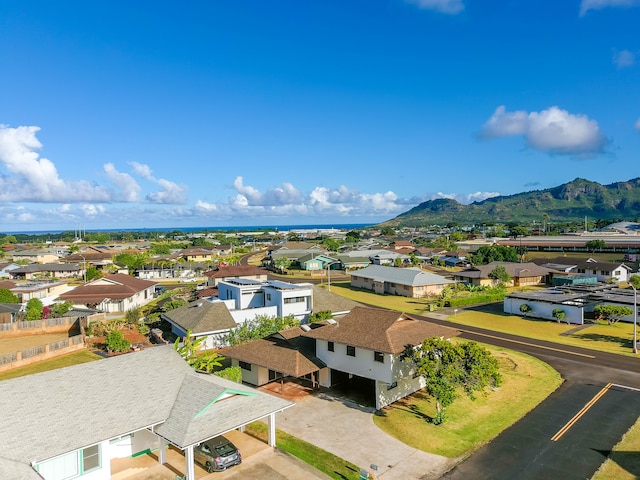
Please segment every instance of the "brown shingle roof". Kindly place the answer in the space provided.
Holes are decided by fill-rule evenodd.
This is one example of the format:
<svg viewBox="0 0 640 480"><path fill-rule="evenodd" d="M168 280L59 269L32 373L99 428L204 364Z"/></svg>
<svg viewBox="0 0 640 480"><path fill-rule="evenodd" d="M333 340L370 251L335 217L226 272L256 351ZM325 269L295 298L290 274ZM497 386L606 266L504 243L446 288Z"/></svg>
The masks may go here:
<svg viewBox="0 0 640 480"><path fill-rule="evenodd" d="M239 265L237 266L220 267L217 269L204 272L204 275L211 278L223 278L240 277L250 275L267 275L268 272L265 270L252 265Z"/></svg>
<svg viewBox="0 0 640 480"><path fill-rule="evenodd" d="M254 340L245 344L224 349L220 352L223 356L268 368L288 376L300 377L317 371L327 366L313 355L303 353L300 347L291 340L286 340L276 334L264 339ZM293 335L293 340L301 335ZM298 326L294 328L300 330Z"/></svg>
<svg viewBox="0 0 640 480"><path fill-rule="evenodd" d="M405 314L394 311L364 307L354 307L351 312L338 320L333 324L329 324L302 334L308 337L341 343L386 353L396 354L401 353L407 344L416 345L422 343L425 339L435 337L443 337L448 338L459 335L459 330L416 319Z"/></svg>
<svg viewBox="0 0 640 480"><path fill-rule="evenodd" d="M117 299L129 298L138 292L142 291L156 284L155 282L135 278L125 274L110 274L60 295L60 299L83 303L98 303L106 298Z"/></svg>

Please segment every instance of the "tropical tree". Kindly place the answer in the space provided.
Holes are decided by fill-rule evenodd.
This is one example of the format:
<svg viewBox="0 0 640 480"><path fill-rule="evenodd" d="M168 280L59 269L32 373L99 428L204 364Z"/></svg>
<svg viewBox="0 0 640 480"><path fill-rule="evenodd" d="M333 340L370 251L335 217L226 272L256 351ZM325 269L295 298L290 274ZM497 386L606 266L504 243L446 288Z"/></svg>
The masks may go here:
<svg viewBox="0 0 640 480"><path fill-rule="evenodd" d="M89 266L86 270L85 277L86 275L86 281L88 282L95 279L100 278L104 275L101 269L100 271L96 266Z"/></svg>
<svg viewBox="0 0 640 480"><path fill-rule="evenodd" d="M445 421L445 410L456 400L460 387L473 401L476 392L482 391L487 387L495 387L501 385L501 377L497 360L485 348L474 342L467 342L460 344L455 344L448 340L437 338L431 338L425 340L421 345L414 347L410 345L405 348L402 356L404 360L413 364L417 374L422 376L425 381L425 391L436 401L436 414L431 423L438 425Z"/></svg>
<svg viewBox="0 0 640 480"><path fill-rule="evenodd" d="M593 253L597 250L601 250L605 248L606 247L606 243L604 240L600 239L592 239L594 240L590 240L585 243L585 247L592 253Z"/></svg>
<svg viewBox="0 0 640 480"><path fill-rule="evenodd" d="M482 246L470 257L474 265L481 265L488 264L495 261L518 262L518 251L516 248L499 245L492 245L490 246Z"/></svg>
<svg viewBox="0 0 640 480"><path fill-rule="evenodd" d="M29 321L34 320L38 320L42 319L43 310L43 306L42 301L36 298L32 298L27 302L26 307L26 313L25 320Z"/></svg>
<svg viewBox="0 0 640 480"><path fill-rule="evenodd" d="M187 330L187 333L180 343L180 338L177 338L174 344L174 348L187 362L191 366L195 369L211 373L214 368L221 366L221 361L225 359L216 350L211 350L201 353L202 345L206 337L193 338L191 330Z"/></svg>
<svg viewBox="0 0 640 480"><path fill-rule="evenodd" d="M276 258L274 262L275 267L279 270L279 271L284 273L291 265L291 263L292 263L290 259L284 256L279 256L281 257Z"/></svg>
<svg viewBox="0 0 640 480"><path fill-rule="evenodd" d="M8 289L4 288L0 288L0 303L20 303L19 298Z"/></svg>
<svg viewBox="0 0 640 480"><path fill-rule="evenodd" d="M328 251L333 252L337 252L341 244L338 240L331 238L326 238L322 243L322 244Z"/></svg>
<svg viewBox="0 0 640 480"><path fill-rule="evenodd" d="M607 321L610 325L612 325L619 321L622 317L630 315L633 313L633 310L627 307L619 305L597 305L594 309L594 314L596 319L603 320Z"/></svg>
<svg viewBox="0 0 640 480"><path fill-rule="evenodd" d="M564 311L560 308L555 308L552 312L552 316L556 319L558 323L565 319L566 315Z"/></svg>
<svg viewBox="0 0 640 480"><path fill-rule="evenodd" d="M232 346L239 345L254 339L265 338L279 331L299 325L301 323L292 315L281 317L262 315L258 315L252 320L247 321L230 331L224 339Z"/></svg>
<svg viewBox="0 0 640 480"><path fill-rule="evenodd" d="M631 275L628 280L628 283L632 286L637 289L640 289L640 275Z"/></svg>
<svg viewBox="0 0 640 480"><path fill-rule="evenodd" d="M56 318L62 317L66 313L70 310L72 306L72 302L64 301L66 302L57 303L50 305L50 313L51 317Z"/></svg>
<svg viewBox="0 0 640 480"><path fill-rule="evenodd" d="M345 241L348 243L357 243L360 239L361 237L360 232L353 230L346 232Z"/></svg>
<svg viewBox="0 0 640 480"><path fill-rule="evenodd" d="M505 284L511 281L511 277L510 276L503 265L497 265L494 269L489 272L488 277L494 281L494 283Z"/></svg>
<svg viewBox="0 0 640 480"><path fill-rule="evenodd" d="M525 317L526 317L528 313L532 312L532 308L530 305L526 304L521 304L519 308L520 312L522 312Z"/></svg>

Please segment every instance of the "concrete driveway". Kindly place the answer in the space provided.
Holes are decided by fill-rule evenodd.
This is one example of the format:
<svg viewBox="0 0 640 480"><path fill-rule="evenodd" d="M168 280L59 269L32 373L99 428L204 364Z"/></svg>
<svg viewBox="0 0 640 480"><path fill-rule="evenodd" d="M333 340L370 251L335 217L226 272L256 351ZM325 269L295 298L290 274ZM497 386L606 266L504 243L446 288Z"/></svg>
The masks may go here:
<svg viewBox="0 0 640 480"><path fill-rule="evenodd" d="M287 409L278 416L277 421L278 428L334 454L366 470L373 464L378 465L377 478L387 480L437 479L454 466L457 460L424 452L411 447L386 434L373 423L373 408L363 407L347 399L335 398L323 393L318 393L300 399L294 408Z"/></svg>

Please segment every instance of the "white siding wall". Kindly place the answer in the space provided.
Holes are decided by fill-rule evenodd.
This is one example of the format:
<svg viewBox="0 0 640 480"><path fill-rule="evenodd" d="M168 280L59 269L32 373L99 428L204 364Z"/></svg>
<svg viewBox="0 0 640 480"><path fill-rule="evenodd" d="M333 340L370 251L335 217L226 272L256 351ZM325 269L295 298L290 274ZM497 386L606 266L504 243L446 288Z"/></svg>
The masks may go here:
<svg viewBox="0 0 640 480"><path fill-rule="evenodd" d="M425 387L424 377L420 376L415 379L411 376L400 378L397 382L397 386L391 389L388 389L389 384L384 382L376 382L376 408L380 409Z"/></svg>
<svg viewBox="0 0 640 480"><path fill-rule="evenodd" d="M316 356L326 363L329 368L357 375L363 377L390 383L394 381L393 376L393 365L391 361L391 355L385 354L384 357L385 363L382 363L374 361L374 351L355 347L355 358L346 354L346 345L338 343L334 344L334 352L330 352L327 348L328 342L324 340L316 340Z"/></svg>
<svg viewBox="0 0 640 480"><path fill-rule="evenodd" d="M557 304L553 304L542 302L537 302L533 300L526 300L506 297L503 304L503 312L515 315L524 316L519 309L522 304L528 304L533 310L527 314L527 317L541 318L556 321L551 312L557 308L561 308L565 314L565 319L562 321L580 325L584 323L584 308L580 306L576 306Z"/></svg>

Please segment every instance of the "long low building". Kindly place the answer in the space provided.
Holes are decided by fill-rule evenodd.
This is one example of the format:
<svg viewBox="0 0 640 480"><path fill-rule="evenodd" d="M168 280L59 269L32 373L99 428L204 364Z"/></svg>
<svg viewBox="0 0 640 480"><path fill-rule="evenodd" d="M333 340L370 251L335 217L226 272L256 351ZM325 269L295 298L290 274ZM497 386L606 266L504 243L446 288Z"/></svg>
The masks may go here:
<svg viewBox="0 0 640 480"><path fill-rule="evenodd" d="M634 301L634 292L630 289L623 289L607 284L582 284L521 292L515 292L505 296L503 307L504 312L509 314L551 320L556 320L552 312L557 309L562 310L565 315L563 322L581 325L585 323L586 316L593 313L596 305L619 305L627 307L633 312L637 307ZM634 313L623 317L619 321L628 322L634 322ZM520 309L525 304L528 308Z"/></svg>

